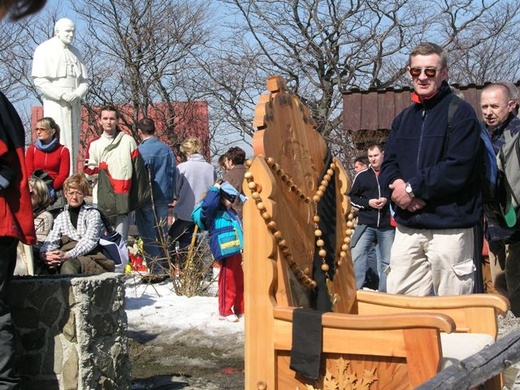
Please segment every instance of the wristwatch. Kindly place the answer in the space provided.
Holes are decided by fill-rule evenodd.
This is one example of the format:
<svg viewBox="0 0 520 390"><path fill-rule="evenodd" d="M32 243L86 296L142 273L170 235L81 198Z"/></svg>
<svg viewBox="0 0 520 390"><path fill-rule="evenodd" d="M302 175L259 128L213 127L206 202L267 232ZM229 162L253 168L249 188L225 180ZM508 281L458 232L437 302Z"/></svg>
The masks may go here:
<svg viewBox="0 0 520 390"><path fill-rule="evenodd" d="M406 182L405 185L405 191L409 196L413 198L414 196L414 194L410 183L408 182Z"/></svg>

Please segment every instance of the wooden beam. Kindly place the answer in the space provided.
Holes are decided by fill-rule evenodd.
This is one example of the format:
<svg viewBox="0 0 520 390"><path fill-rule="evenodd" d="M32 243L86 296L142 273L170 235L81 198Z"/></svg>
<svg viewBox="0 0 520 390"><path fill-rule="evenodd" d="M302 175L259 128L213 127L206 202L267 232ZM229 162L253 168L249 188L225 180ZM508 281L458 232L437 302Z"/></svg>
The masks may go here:
<svg viewBox="0 0 520 390"><path fill-rule="evenodd" d="M520 360L520 330L515 330L498 340L492 345L487 347L456 365L451 366L437 374L435 377L418 387L417 390L452 389L462 390L474 388L502 372L513 364Z"/></svg>

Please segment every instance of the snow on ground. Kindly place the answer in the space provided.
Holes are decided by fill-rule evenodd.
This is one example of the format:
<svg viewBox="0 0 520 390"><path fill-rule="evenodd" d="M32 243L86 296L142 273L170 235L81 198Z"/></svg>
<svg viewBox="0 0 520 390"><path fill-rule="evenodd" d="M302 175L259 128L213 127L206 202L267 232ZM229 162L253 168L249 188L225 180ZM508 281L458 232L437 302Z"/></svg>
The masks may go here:
<svg viewBox="0 0 520 390"><path fill-rule="evenodd" d="M154 284L143 284L139 275L130 275L125 282L126 294L126 311L128 318L129 332L144 332L154 336L158 342L166 343L175 339L182 335L195 330L209 336L212 339L219 338L215 336L236 334L235 339L238 345L243 344L244 336L244 322L243 318L238 323L233 323L220 319L216 294L216 283L212 288L213 296L200 296L188 297L176 295L170 281Z"/></svg>

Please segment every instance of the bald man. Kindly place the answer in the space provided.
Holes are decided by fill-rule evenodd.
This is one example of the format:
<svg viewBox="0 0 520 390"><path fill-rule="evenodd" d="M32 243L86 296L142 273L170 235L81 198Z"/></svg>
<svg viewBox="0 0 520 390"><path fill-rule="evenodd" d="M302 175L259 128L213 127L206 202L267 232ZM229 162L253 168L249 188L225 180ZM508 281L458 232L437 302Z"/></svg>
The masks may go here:
<svg viewBox="0 0 520 390"><path fill-rule="evenodd" d="M507 294L511 304L511 310L515 316L520 316L520 227L507 228L499 225L498 221L488 220L486 235L489 243L489 252L493 278L496 282L500 269L492 265L498 265L504 270ZM512 136L520 132L520 119L514 113L516 102L507 84L495 83L486 86L482 91L480 105L484 123L490 134L494 148L497 154L504 145L505 141L504 132L510 132ZM499 291L505 292L501 287L497 286Z"/></svg>

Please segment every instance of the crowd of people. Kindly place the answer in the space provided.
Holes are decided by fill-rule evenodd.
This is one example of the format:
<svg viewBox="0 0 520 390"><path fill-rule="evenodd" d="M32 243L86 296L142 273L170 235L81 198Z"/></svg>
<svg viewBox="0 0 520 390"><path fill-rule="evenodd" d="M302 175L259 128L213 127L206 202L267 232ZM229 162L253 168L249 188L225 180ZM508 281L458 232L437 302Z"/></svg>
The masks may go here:
<svg viewBox="0 0 520 390"><path fill-rule="evenodd" d="M484 125L490 133L497 154L504 143L504 130L508 128L514 136L520 129L515 112L518 99L508 83L489 84L482 92L481 106L484 123L480 123L473 108L462 99L449 115L456 94L448 84L447 54L439 45L423 42L410 53L408 70L414 89L413 104L394 119L391 133L386 145L372 144L367 147L367 155L356 158L354 165L356 174L349 194L352 204L357 211L357 224L351 245L357 288L370 287L383 292L416 295L453 295L479 291L476 269L483 263L476 249L484 225L493 283L503 273L502 284L497 287L511 299L514 314L520 314L520 284L516 282L520 267L515 261L519 230L504 227L489 218L484 219L478 181L480 129ZM105 105L99 111L99 123L103 132L89 143L82 177L75 175L69 177L71 156L68 148L60 143L60 128L51 116L38 120L35 127L36 141L26 150L25 165L30 180L33 214L38 240L32 247L19 243L18 254L25 265L32 251L34 261L29 273L86 273L111 271L110 267L91 265L84 257L101 265L103 253L97 244L104 226L92 215L101 213L109 217L124 240L128 238L130 224L134 220L144 244L144 253L152 275L167 277L170 268L163 250L171 247L166 238L173 239L176 251L186 252L196 234L197 219L200 229L209 231L210 247L215 258L222 259L222 254L215 254L214 231L222 223L210 211L219 209L233 221L242 219L242 183L245 172L245 152L239 147L231 147L219 160L224 186L217 179L217 170L202 156L202 143L197 137L189 137L180 144L181 162L170 147L155 137L155 122L147 117L136 123L141 144L119 128L120 114L114 105ZM235 279L239 262L234 255L221 262L221 290L243 290L243 279ZM237 319L243 310L223 305L219 309L223 317ZM167 214L173 205L173 224L169 227ZM202 212L196 218L192 213L200 203ZM221 203L210 197L216 192L222 195ZM92 189L92 203L85 202ZM223 190L227 186L234 188L237 193Z"/></svg>
<svg viewBox="0 0 520 390"><path fill-rule="evenodd" d="M119 127L120 114L114 105L105 105L99 109L99 123L103 133L89 142L83 171L70 175L70 153L67 147L60 144L60 128L52 118L46 117L37 121L34 131L37 137L33 145L27 148L25 166L28 177L37 242L31 245L19 242L18 263L16 274L92 274L114 271L114 263L103 249L100 240L106 227L102 218L107 218L124 240L128 240L130 224L134 221L143 243L143 252L149 269L150 281L161 281L169 277L172 268L168 262L180 260L165 253L174 249L185 257L189 247L198 236L192 213L198 204L202 204L202 215L198 218L200 229L208 231L210 248L214 260L220 262L219 283L219 311L223 319L236 322L243 313L243 279L241 253L243 249L241 211L244 198L241 187L245 171L245 153L240 147L232 147L223 155L226 169L223 179L218 179L217 170L203 157L201 140L192 136L181 142L180 149L185 160L178 164L173 149L155 137L155 122L147 117L135 123L141 140L138 146L134 139ZM231 231L235 233L235 251L229 251L230 242L223 242L222 221L232 221ZM169 209L173 205L173 224L168 225ZM64 204L56 208L62 195ZM228 249L217 253L223 246Z"/></svg>
<svg viewBox="0 0 520 390"><path fill-rule="evenodd" d="M357 213L358 222L350 245L358 289L365 287L368 273L371 253L375 247L376 266L379 283L375 289L391 293L421 296L466 294L484 291L484 281L477 275L484 273L485 284L491 291L498 291L509 298L513 314L520 317L520 230L517 225L508 226L495 214L485 213L482 189L483 152L481 132L483 126L490 135L500 169L500 157L504 147L520 130L520 119L518 115L518 90L514 84L502 82L487 84L482 91L480 105L483 122L479 122L476 111L448 85L448 62L446 50L433 43L421 43L410 52L408 70L413 86L412 105L401 112L394 120L386 145L372 144L367 147L367 156L360 156L354 161L355 175L349 195ZM482 253L489 256L489 261L483 261ZM491 202L499 202L498 197Z"/></svg>
<svg viewBox="0 0 520 390"><path fill-rule="evenodd" d="M114 264L98 243L105 227L103 218L108 216L123 240L127 240L133 213L152 274L163 274L165 270L157 244L168 234L181 249L191 244L196 229L208 230L211 255L220 263L218 311L223 319L235 322L244 314L244 282L242 268L242 213L245 152L234 146L218 160L224 176L219 180L216 170L203 156L201 140L192 136L181 143L179 152L186 157L179 165L172 149L156 138L154 121L146 117L136 124L141 143L120 129L118 109L112 105L103 106L99 113L100 135L90 141L83 171L75 173L77 152L60 143L60 127L51 115L38 120L35 127L36 141L25 152L25 131L16 110L5 96L0 92L0 249L5 257L0 266L0 388L16 388L17 379L13 372L11 321L6 298L8 282L14 273L49 274L101 273L115 270ZM482 125L488 130L496 153L500 154L508 139L520 132L518 113L518 91L507 83L492 83L483 89L481 97L482 124L471 106L463 100L457 103L452 119L450 112L455 95L448 83L448 62L445 50L434 43L421 43L410 52L408 69L413 86L413 104L394 119L387 145L369 145L367 157L355 160L356 175L349 195L358 212L358 224L352 242L352 253L358 289L365 286L371 258L375 258L378 290L391 293L428 296L466 294L474 292L481 247L475 245L484 225L493 279L498 284L500 272L504 274L504 283L496 288L510 298L512 313L520 317L520 229L484 215L478 177L481 164L480 132ZM49 100L79 103L87 88L84 82L68 93L54 96L52 89L61 83L60 77L51 80L36 63L33 72L37 85ZM35 13L46 3L42 0L0 1L0 18L8 14L14 21ZM56 25L57 40L69 46L75 27L66 20ZM64 73L62 78L87 77L79 62L79 54L70 48L77 68L72 74ZM174 222L168 227L168 207L173 204ZM44 61L45 51L42 46L38 57ZM18 270L17 259L27 266Z"/></svg>

